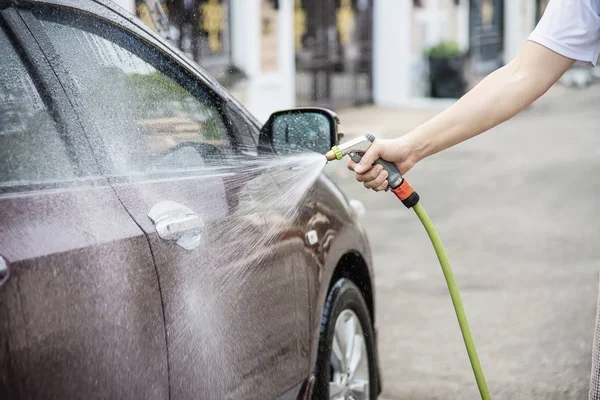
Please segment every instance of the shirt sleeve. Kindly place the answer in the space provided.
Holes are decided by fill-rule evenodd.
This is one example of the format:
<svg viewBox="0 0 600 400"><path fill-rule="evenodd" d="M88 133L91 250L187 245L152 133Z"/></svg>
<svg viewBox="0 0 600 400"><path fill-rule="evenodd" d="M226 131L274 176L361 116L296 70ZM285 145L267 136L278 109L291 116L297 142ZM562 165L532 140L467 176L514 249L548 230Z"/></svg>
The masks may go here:
<svg viewBox="0 0 600 400"><path fill-rule="evenodd" d="M575 60L577 65L595 66L600 52L600 17L598 13L598 0L550 0L542 17L528 39L564 56Z"/></svg>

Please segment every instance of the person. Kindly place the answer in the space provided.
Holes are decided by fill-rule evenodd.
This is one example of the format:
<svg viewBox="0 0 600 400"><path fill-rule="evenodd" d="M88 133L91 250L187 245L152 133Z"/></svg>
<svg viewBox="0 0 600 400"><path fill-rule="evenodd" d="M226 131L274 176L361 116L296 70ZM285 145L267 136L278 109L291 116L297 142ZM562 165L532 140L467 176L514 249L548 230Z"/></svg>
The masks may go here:
<svg viewBox="0 0 600 400"><path fill-rule="evenodd" d="M504 66L491 73L450 107L410 132L395 139L377 139L364 155L358 164L350 160L347 167L355 173L356 179L367 188L377 191L385 189L387 185L387 173L378 165L373 166L373 162L379 158L393 162L404 175L423 159L460 143L493 128L518 114L549 90L573 64L595 67L600 50L600 0L550 0L541 18L516 57ZM600 400L600 296L599 292L595 330L593 342L589 395L589 400Z"/></svg>

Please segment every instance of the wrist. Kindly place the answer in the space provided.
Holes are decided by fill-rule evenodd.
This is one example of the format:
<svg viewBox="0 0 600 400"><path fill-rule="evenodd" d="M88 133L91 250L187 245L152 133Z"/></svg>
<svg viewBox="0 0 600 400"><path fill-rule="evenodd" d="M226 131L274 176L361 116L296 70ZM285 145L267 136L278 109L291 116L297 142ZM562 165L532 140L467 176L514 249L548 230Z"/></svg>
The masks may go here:
<svg viewBox="0 0 600 400"><path fill-rule="evenodd" d="M419 162L423 159L430 155L428 153L430 145L429 141L419 138L417 131L413 131L399 138L403 142L403 146L407 146L407 158L413 165Z"/></svg>

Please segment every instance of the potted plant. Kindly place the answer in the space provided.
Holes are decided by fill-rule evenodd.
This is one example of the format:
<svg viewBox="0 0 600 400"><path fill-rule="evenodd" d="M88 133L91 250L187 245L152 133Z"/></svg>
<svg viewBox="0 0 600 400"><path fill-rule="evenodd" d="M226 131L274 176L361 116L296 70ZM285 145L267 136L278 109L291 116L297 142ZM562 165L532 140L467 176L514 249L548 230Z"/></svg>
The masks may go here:
<svg viewBox="0 0 600 400"><path fill-rule="evenodd" d="M467 83L464 77L464 70L466 59L466 54L461 52L457 43L450 41L443 41L425 51L429 65L429 72L431 96L441 98L460 98L466 91Z"/></svg>

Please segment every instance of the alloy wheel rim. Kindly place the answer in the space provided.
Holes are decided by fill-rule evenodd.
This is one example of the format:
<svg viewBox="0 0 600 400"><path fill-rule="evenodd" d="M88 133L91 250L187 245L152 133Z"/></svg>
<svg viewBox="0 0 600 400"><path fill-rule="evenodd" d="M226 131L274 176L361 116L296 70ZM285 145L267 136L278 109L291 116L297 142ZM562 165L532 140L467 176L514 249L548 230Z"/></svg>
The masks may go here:
<svg viewBox="0 0 600 400"><path fill-rule="evenodd" d="M366 344L361 323L357 316L352 310L346 309L337 318L335 325L330 357L331 373L329 385L330 400L369 400L369 367Z"/></svg>

